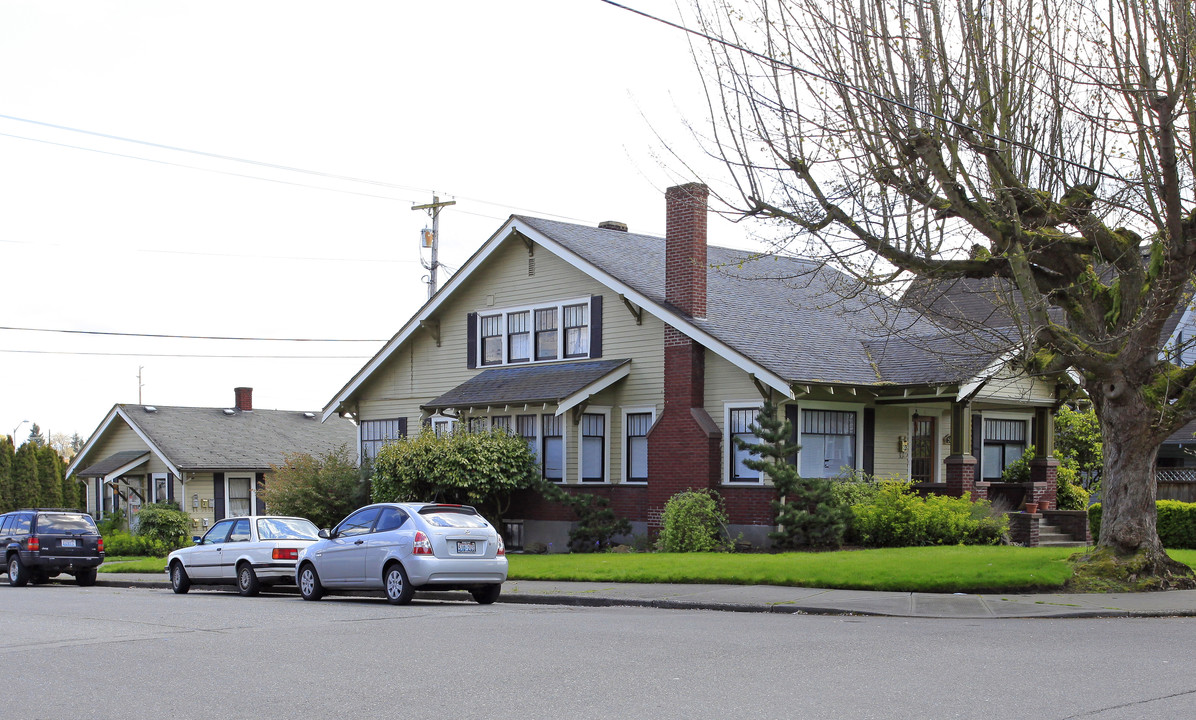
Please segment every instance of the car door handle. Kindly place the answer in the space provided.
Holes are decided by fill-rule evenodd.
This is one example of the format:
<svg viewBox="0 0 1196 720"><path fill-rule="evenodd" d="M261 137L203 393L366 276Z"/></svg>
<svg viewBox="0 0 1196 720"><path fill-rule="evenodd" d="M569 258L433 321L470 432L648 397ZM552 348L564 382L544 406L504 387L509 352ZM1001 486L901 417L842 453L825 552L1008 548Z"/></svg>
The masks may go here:
<svg viewBox="0 0 1196 720"><path fill-rule="evenodd" d="M359 545L363 544L364 541L362 540L358 540L354 542L355 545Z"/></svg>

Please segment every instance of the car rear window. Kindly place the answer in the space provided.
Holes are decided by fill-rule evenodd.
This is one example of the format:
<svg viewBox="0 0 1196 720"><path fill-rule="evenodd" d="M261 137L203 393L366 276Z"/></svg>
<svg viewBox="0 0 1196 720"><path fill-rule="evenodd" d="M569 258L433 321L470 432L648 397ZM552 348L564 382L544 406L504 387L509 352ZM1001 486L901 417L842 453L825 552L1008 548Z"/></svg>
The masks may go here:
<svg viewBox="0 0 1196 720"><path fill-rule="evenodd" d="M37 533L86 534L99 532L90 516L82 514L43 514L39 516L37 529Z"/></svg>
<svg viewBox="0 0 1196 720"><path fill-rule="evenodd" d="M257 521L259 539L265 540L299 540L303 539L318 540L318 528L308 520L293 518L264 518Z"/></svg>
<svg viewBox="0 0 1196 720"><path fill-rule="evenodd" d="M488 526L486 520L472 511L458 511L440 508L427 508L419 512L428 524L434 527L457 528L483 528Z"/></svg>

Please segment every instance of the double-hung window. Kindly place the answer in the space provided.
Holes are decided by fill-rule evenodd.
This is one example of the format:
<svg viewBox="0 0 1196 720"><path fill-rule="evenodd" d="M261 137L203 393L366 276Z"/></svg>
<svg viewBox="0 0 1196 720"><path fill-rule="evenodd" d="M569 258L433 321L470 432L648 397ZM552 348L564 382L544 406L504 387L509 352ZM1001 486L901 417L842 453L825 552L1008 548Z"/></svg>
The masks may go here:
<svg viewBox="0 0 1196 720"><path fill-rule="evenodd" d="M511 420L511 416L495 416L491 417L491 429L496 430L502 430L510 432L512 428Z"/></svg>
<svg viewBox="0 0 1196 720"><path fill-rule="evenodd" d="M606 436L606 418L604 414L587 413L582 415L580 426L581 442L580 454L581 458L581 482L602 482L606 480L605 472Z"/></svg>
<svg viewBox="0 0 1196 720"><path fill-rule="evenodd" d="M530 310L520 312L514 312L507 315L508 349L508 356L507 361L511 363L528 362L531 358Z"/></svg>
<svg viewBox="0 0 1196 720"><path fill-rule="evenodd" d="M535 360L551 360L557 358L558 331L557 312L556 308L549 309L539 309L535 311Z"/></svg>
<svg viewBox="0 0 1196 720"><path fill-rule="evenodd" d="M648 440L647 435L652 423L652 412L637 412L625 414L626 447L626 471L625 480L629 482L645 482L648 478Z"/></svg>
<svg viewBox="0 0 1196 720"><path fill-rule="evenodd" d="M1008 466L1023 455L1026 449L1027 423L1023 420L984 418L983 459L982 457L983 479L987 481L999 481Z"/></svg>
<svg viewBox="0 0 1196 720"><path fill-rule="evenodd" d="M750 444L754 444L760 441L751 429L759 412L759 407L754 406L743 408L729 408L728 413L728 434L730 482L759 482L761 478L761 472L750 468L744 463L753 457L750 451L739 446L738 439Z"/></svg>
<svg viewBox="0 0 1196 720"><path fill-rule="evenodd" d="M587 356L589 351L589 337L588 306L584 304L564 306L565 356L569 358Z"/></svg>
<svg viewBox="0 0 1196 720"><path fill-rule="evenodd" d="M361 442L361 461L374 461L382 447L388 443L406 437L406 418L394 418L392 419L366 420L360 422L359 430Z"/></svg>
<svg viewBox="0 0 1196 720"><path fill-rule="evenodd" d="M799 471L802 477L830 478L855 469L856 465L856 441L857 415L855 411L815 410L803 409L801 414L800 461Z"/></svg>
<svg viewBox="0 0 1196 720"><path fill-rule="evenodd" d="M550 480L559 482L564 480L564 431L562 417L545 413L542 417L542 452L541 456L544 478Z"/></svg>
<svg viewBox="0 0 1196 720"><path fill-rule="evenodd" d="M502 315L481 316L480 334L482 341L482 365L498 365L503 363Z"/></svg>
<svg viewBox="0 0 1196 720"><path fill-rule="evenodd" d="M516 433L525 440L538 465L541 457L538 443L537 422L537 417L534 415L520 415L516 417Z"/></svg>

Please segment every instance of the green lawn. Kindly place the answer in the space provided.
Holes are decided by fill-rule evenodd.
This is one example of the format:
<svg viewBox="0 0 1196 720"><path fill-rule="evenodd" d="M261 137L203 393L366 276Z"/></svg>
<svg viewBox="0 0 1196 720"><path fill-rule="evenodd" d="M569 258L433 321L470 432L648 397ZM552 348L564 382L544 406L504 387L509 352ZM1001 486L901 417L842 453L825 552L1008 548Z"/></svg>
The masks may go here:
<svg viewBox="0 0 1196 720"><path fill-rule="evenodd" d="M105 558L104 563L97 569L101 573L151 573L164 575L166 563L166 558L121 556L116 558Z"/></svg>
<svg viewBox="0 0 1196 720"><path fill-rule="evenodd" d="M815 553L749 554L613 554L509 555L510 579L576 581L753 584L871 590L932 592L999 592L1059 589L1071 574L1066 560L1079 548L951 547L904 548ZM1196 564L1196 550L1171 551L1171 556L1190 565Z"/></svg>

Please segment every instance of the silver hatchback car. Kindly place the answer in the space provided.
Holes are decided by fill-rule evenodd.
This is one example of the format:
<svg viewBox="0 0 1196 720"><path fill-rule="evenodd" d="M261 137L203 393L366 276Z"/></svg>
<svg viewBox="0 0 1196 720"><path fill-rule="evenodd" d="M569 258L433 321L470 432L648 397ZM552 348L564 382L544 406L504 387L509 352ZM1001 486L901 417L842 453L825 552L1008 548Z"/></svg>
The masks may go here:
<svg viewBox="0 0 1196 720"><path fill-rule="evenodd" d="M383 590L391 604L407 604L417 590L468 590L479 604L496 602L507 576L508 564L501 535L471 506L422 503L379 503L356 510L331 530L319 530L322 539L301 551L296 567L296 581L304 600L317 600L327 593Z"/></svg>

